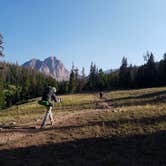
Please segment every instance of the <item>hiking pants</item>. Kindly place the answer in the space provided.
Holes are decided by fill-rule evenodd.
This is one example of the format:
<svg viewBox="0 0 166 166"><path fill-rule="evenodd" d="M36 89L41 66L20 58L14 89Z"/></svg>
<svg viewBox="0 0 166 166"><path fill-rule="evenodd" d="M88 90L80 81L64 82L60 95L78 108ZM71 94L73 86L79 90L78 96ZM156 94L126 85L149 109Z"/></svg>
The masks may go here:
<svg viewBox="0 0 166 166"><path fill-rule="evenodd" d="M52 108L54 107L50 106L47 108L47 110L45 116L41 125L41 128L45 126L46 124L46 122L48 118L48 116L50 120L52 125L53 125L54 119L53 121Z"/></svg>

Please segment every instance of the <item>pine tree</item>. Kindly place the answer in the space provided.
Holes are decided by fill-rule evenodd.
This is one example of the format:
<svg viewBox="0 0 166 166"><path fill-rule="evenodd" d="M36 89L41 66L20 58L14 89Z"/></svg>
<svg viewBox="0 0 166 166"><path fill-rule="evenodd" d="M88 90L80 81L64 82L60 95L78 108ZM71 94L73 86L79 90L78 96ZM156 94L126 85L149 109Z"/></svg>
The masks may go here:
<svg viewBox="0 0 166 166"><path fill-rule="evenodd" d="M166 84L166 54L165 52L163 59L163 80Z"/></svg>
<svg viewBox="0 0 166 166"><path fill-rule="evenodd" d="M102 91L103 90L105 89L105 84L106 78L104 73L102 69L100 69L99 72L98 76L97 85L98 90Z"/></svg>
<svg viewBox="0 0 166 166"><path fill-rule="evenodd" d="M75 69L72 69L70 74L69 87L69 91L70 93L74 93L76 89L75 75L74 70Z"/></svg>
<svg viewBox="0 0 166 166"><path fill-rule="evenodd" d="M147 86L154 86L157 80L157 74L156 65L154 60L154 56L151 52L150 55L147 51L147 54L145 58L147 62L144 67L145 77L144 79Z"/></svg>
<svg viewBox="0 0 166 166"><path fill-rule="evenodd" d="M89 90L94 90L92 91L97 90L97 80L98 70L95 64L91 63L90 70L90 72L87 85Z"/></svg>
<svg viewBox="0 0 166 166"><path fill-rule="evenodd" d="M0 109L2 109L3 108L5 103L4 99L3 86L3 81L1 75L0 76Z"/></svg>
<svg viewBox="0 0 166 166"><path fill-rule="evenodd" d="M158 71L157 72L159 77L160 83L160 85L166 85L166 52L163 57L163 58L159 63Z"/></svg>
<svg viewBox="0 0 166 166"><path fill-rule="evenodd" d="M68 93L69 91L69 82L67 80L64 84L63 91L64 93Z"/></svg>
<svg viewBox="0 0 166 166"><path fill-rule="evenodd" d="M0 33L0 56L4 56L3 51L3 45L2 47L3 41L2 42L3 38L3 37Z"/></svg>
<svg viewBox="0 0 166 166"><path fill-rule="evenodd" d="M81 77L79 81L79 92L82 92L85 87L86 83L86 77L85 72L85 68L83 66L81 73Z"/></svg>
<svg viewBox="0 0 166 166"><path fill-rule="evenodd" d="M3 88L3 84L2 73L0 73L0 109L3 108L4 104L4 99ZM3 53L3 45L2 47L3 41L2 40L3 38L1 34L0 35L0 55L1 57L4 56ZM1 70L4 68L0 67L0 71Z"/></svg>
<svg viewBox="0 0 166 166"><path fill-rule="evenodd" d="M74 75L75 87L75 91L78 92L79 92L79 72L78 68L75 68L74 71Z"/></svg>
<svg viewBox="0 0 166 166"><path fill-rule="evenodd" d="M72 68L70 73L69 84L69 91L70 93L74 93L76 91L76 87L75 76L75 68L73 62L72 64Z"/></svg>
<svg viewBox="0 0 166 166"><path fill-rule="evenodd" d="M119 72L119 80L120 86L124 88L128 87L131 79L130 76L129 68L128 67L127 58L125 57L123 57L121 66Z"/></svg>

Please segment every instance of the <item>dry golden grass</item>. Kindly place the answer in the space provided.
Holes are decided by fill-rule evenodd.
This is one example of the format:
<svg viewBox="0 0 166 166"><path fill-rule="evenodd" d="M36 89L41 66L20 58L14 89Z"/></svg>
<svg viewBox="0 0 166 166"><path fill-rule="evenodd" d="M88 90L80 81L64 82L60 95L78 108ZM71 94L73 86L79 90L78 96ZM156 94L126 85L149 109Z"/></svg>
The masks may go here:
<svg viewBox="0 0 166 166"><path fill-rule="evenodd" d="M56 124L52 129L49 125L43 130L27 129L17 129L13 128L4 130L0 134L0 164L3 165L29 165L33 165L31 161L33 160L34 165L42 165L43 163L46 165L128 165L136 166L134 165L156 165L154 166L166 165L166 157L165 153L166 147L165 143L166 135L166 87L154 88L135 90L113 91L104 93L104 99L99 99L97 93L87 94L61 95L62 103L56 105L54 112ZM38 99L34 99L34 101L18 106L19 107L14 106L6 110L0 111L0 124L3 126L15 121L17 126L33 126L38 123L41 123L45 108L37 104ZM15 158L21 158L19 160L10 161L5 159L10 157ZM26 161L21 160L26 157ZM11 141L7 141L10 137Z"/></svg>

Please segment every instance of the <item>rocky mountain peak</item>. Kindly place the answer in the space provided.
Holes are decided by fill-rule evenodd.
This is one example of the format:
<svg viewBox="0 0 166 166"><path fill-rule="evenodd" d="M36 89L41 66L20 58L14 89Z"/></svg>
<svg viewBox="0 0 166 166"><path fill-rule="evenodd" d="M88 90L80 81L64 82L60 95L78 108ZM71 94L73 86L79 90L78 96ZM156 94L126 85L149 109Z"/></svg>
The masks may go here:
<svg viewBox="0 0 166 166"><path fill-rule="evenodd" d="M34 69L43 73L47 75L49 75L55 79L59 81L63 81L64 79L64 81L69 79L69 72L65 67L61 61L59 60L54 56L51 56L47 58L43 61L36 59L35 58L30 60L30 61L24 63L22 66L27 68L28 67Z"/></svg>

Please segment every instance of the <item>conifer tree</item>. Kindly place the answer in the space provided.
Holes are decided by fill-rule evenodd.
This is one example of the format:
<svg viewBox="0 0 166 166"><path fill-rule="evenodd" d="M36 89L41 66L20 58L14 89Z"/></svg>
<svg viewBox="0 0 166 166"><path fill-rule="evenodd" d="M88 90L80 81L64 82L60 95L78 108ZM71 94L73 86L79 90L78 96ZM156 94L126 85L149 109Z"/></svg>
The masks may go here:
<svg viewBox="0 0 166 166"><path fill-rule="evenodd" d="M3 38L3 37L0 33L0 56L4 56L3 51L3 45L2 47L3 41L2 42Z"/></svg>
<svg viewBox="0 0 166 166"><path fill-rule="evenodd" d="M4 104L4 100L3 87L3 82L2 73L0 73L0 109L3 108ZM2 40L3 38L1 34L0 35L0 57L4 56L3 51L3 45L2 47L3 41ZM0 66L0 70L4 69L2 67L2 66Z"/></svg>
<svg viewBox="0 0 166 166"><path fill-rule="evenodd" d="M70 93L74 93L76 89L75 76L74 70L72 69L70 74L69 87L69 91Z"/></svg>
<svg viewBox="0 0 166 166"><path fill-rule="evenodd" d="M97 86L98 90L102 91L103 90L105 89L105 82L106 78L104 73L102 69L99 70L99 71L97 83L98 85Z"/></svg>
<svg viewBox="0 0 166 166"><path fill-rule="evenodd" d="M121 87L125 88L129 86L129 84L131 77L130 79L130 74L128 66L127 58L125 57L123 57L121 66L119 72L119 82Z"/></svg>
<svg viewBox="0 0 166 166"><path fill-rule="evenodd" d="M144 67L145 78L144 78L146 86L151 86L155 85L155 83L157 79L157 74L156 65L154 59L154 55L152 53L148 53L147 51L147 54L145 58L147 62Z"/></svg>
<svg viewBox="0 0 166 166"><path fill-rule="evenodd" d="M91 90L96 90L97 86L97 80L98 70L95 64L91 63L90 70L89 78L88 79L88 84L87 82L88 86L88 89Z"/></svg>

